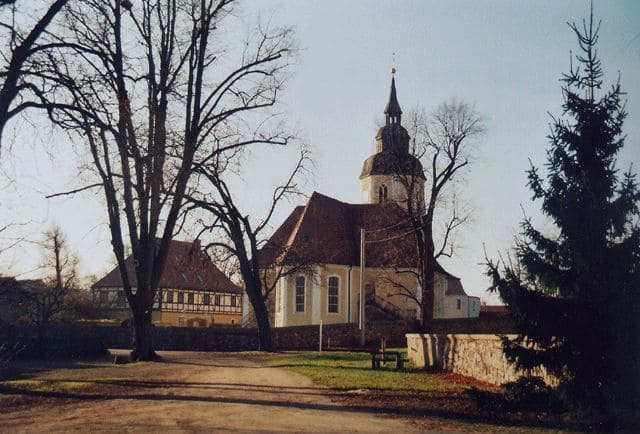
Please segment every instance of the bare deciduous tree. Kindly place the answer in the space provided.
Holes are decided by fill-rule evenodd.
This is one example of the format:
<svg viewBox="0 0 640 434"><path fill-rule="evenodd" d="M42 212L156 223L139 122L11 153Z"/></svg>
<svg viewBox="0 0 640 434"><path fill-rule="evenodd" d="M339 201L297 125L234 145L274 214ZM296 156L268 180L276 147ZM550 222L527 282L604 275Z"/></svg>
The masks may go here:
<svg viewBox="0 0 640 434"><path fill-rule="evenodd" d="M410 153L425 164L425 199L413 200L419 193L418 178L404 171L398 171L397 177L407 191L406 216L415 235L417 254L419 261L416 278L422 290L421 297L402 285L396 285L400 294L414 299L421 307L421 322L425 327L434 317L435 275L438 268L438 258L452 256L454 252L452 237L456 229L468 220L468 215L461 213L452 186L460 177L462 171L470 162L471 151L478 137L486 130L481 117L469 104L458 101L448 101L437 106L429 116L418 110L410 115L409 134L412 138ZM438 213L448 209L449 218L443 217L439 218L444 222L440 243L437 243L434 227L438 220ZM444 197L447 189L450 196L449 206L445 208ZM413 273L410 269L402 273Z"/></svg>
<svg viewBox="0 0 640 434"><path fill-rule="evenodd" d="M68 0L56 0L51 2L45 13L36 21L28 31L21 31L15 21L16 0L0 0L0 13L8 12L9 16L8 20L0 20L0 28L6 31L5 42L5 49L0 50L3 65L0 69L0 76L2 83L0 90L0 151L2 142L2 134L7 122L27 108L29 104L24 104L26 98L25 94L35 95L41 91L30 79L28 71L24 67L28 60L37 53L46 48L39 46L38 42L41 37L53 20L67 4Z"/></svg>
<svg viewBox="0 0 640 434"><path fill-rule="evenodd" d="M243 213L224 179L226 164L221 164L218 157L218 164L198 166L197 173L213 189L209 194L195 194L188 197L188 201L196 208L203 210L214 219L201 222L203 228L200 234L207 233L221 234L216 241L208 244L209 249L219 249L229 254L237 262L240 275L243 281L246 293L253 309L259 333L260 349L266 351L273 351L269 318L266 301L280 278L293 272L298 271L307 264L303 261L299 261L295 264L281 264L276 261L265 261L266 252L259 252L264 242L262 235L279 203L288 196L300 194L296 181L297 176L304 170L309 157L307 150L302 150L296 165L285 182L275 189L265 217L254 225L247 214ZM276 258L285 252L283 246L270 245L268 254L269 258Z"/></svg>
<svg viewBox="0 0 640 434"><path fill-rule="evenodd" d="M25 239L22 236L17 238L13 238L9 239L7 243L2 242L0 245L0 255L8 251L17 245ZM8 223L0 227L0 236L15 226L19 225L15 223ZM0 238L0 241L3 241L3 238Z"/></svg>
<svg viewBox="0 0 640 434"><path fill-rule="evenodd" d="M42 244L45 253L45 257L42 266L47 271L47 276L44 280L44 286L41 290L34 285L33 290L24 291L26 302L30 305L29 310L30 319L41 333L45 330L48 324L53 317L63 312L67 306L66 299L69 294L77 284L77 266L79 261L77 257L69 251L66 238L59 226L52 226L45 234L45 238Z"/></svg>
<svg viewBox="0 0 640 434"><path fill-rule="evenodd" d="M45 233L44 241L37 243L44 251L44 258L40 268L47 276L42 280L27 280L3 279L4 284L0 285L4 290L0 290L0 296L3 304L11 306L15 318L27 321L35 327L41 340L44 338L47 327L53 318L63 313L68 307L67 298L77 285L77 272L78 258L68 250L66 238L59 226L54 226Z"/></svg>
<svg viewBox="0 0 640 434"><path fill-rule="evenodd" d="M106 203L113 250L118 263L125 294L133 314L135 341L133 360L155 359L151 335L151 321L153 302L167 257L169 245L179 226L178 221L194 167L215 163L215 156L263 140L238 128L252 112L273 106L284 79L291 46L290 29L259 28L247 41L226 40L225 23L234 19L231 0L142 0L134 3L121 1L88 0L78 4L69 4L65 10L64 39L51 35L50 48L39 57L37 66L45 91L33 106L47 109L53 122L87 143L98 181L86 188L102 187ZM125 266L125 243L130 244L136 271L130 275ZM235 54L232 49L222 50L235 42L244 49Z"/></svg>
<svg viewBox="0 0 640 434"><path fill-rule="evenodd" d="M44 269L52 270L51 276L45 279L45 284L50 287L61 289L59 290L73 288L77 283L78 278L77 273L78 258L69 251L66 238L60 227L54 224L45 234L45 239L42 245L47 253L43 265Z"/></svg>

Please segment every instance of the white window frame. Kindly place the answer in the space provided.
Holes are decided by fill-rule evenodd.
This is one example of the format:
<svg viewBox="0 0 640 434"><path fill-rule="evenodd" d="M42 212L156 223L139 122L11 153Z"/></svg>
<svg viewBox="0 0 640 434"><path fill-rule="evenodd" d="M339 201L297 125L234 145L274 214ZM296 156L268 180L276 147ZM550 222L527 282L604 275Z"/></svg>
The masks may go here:
<svg viewBox="0 0 640 434"><path fill-rule="evenodd" d="M327 279L327 313L333 315L340 314L340 295L341 281L340 276L336 275L330 275ZM336 309L335 313L330 310L331 302L330 303L331 297L330 291L331 287L330 282L334 277L337 281L337 285L336 304Z"/></svg>
<svg viewBox="0 0 640 434"><path fill-rule="evenodd" d="M294 312L298 314L304 314L306 310L306 280L307 282L306 276L300 275L295 277L294 284L295 289L294 294ZM302 310L298 310L299 303L298 302L298 289L299 291L298 282L299 279L302 279L303 284L302 289Z"/></svg>

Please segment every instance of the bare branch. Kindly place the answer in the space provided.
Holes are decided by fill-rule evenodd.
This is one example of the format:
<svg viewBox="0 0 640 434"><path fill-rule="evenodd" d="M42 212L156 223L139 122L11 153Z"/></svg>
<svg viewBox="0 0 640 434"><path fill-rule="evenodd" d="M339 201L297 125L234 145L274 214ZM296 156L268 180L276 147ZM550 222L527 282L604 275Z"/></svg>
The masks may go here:
<svg viewBox="0 0 640 434"><path fill-rule="evenodd" d="M71 195L94 188L103 186L103 183L95 183L93 184L75 189L69 191L57 193L45 196L45 198L49 199L52 198L67 195Z"/></svg>

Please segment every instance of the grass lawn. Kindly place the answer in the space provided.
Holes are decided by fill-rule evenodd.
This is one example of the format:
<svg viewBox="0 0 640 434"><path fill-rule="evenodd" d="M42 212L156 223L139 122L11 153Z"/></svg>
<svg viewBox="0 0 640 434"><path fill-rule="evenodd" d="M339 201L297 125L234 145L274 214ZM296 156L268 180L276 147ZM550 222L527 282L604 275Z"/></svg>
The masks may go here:
<svg viewBox="0 0 640 434"><path fill-rule="evenodd" d="M498 387L456 374L416 370L409 365L405 371L395 371L391 362L384 369L371 370L371 356L367 353L335 352L304 352L281 354L269 360L268 365L293 370L311 378L318 384L328 387L336 392L336 399L353 406L364 407L401 416L423 417L426 429L441 429L440 425L430 426L431 421L454 420L468 425L468 430L475 431L510 432L541 432L546 430L566 432L587 429L587 425L578 422L572 414L545 413L521 411L508 413L479 408L466 392L472 387L490 391L499 391Z"/></svg>
<svg viewBox="0 0 640 434"><path fill-rule="evenodd" d="M289 368L311 378L318 383L333 389L344 390L366 389L370 390L407 391L458 392L463 391L464 385L442 375L425 375L423 371L412 370L410 366L405 372L394 370L392 361L380 370L371 370L371 357L369 353L334 352L306 352L287 355L270 360L269 365L276 367ZM395 349L389 351L402 351ZM463 376L459 378L464 382Z"/></svg>

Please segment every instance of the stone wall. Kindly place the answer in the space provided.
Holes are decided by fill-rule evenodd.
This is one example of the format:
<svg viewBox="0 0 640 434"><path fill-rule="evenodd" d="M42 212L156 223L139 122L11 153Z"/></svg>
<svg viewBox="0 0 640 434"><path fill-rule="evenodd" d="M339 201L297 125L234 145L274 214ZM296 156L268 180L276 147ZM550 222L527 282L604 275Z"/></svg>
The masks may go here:
<svg viewBox="0 0 640 434"><path fill-rule="evenodd" d="M420 334L406 334L408 354L409 359L419 368L443 370L457 373L497 385L507 382L517 380L524 373L515 369L514 365L508 363L503 353L500 337L496 335L486 334ZM555 384L555 380L541 371L531 373L543 377L548 384ZM516 335L506 335L512 338Z"/></svg>
<svg viewBox="0 0 640 434"><path fill-rule="evenodd" d="M67 357L80 357L98 354L106 353L105 338L109 337L115 340L120 336L120 327L72 326L53 324L40 336L33 327L17 325L7 325L0 328L0 346L4 345L8 348L19 347L24 347L19 356L25 357L44 358Z"/></svg>
<svg viewBox="0 0 640 434"><path fill-rule="evenodd" d="M106 325L56 324L49 327L44 337L39 337L33 327L16 325L0 328L0 345L7 344L12 346L16 343L28 346L22 356L37 357L78 357L105 352L107 348L132 348L132 333L129 327ZM157 350L198 351L242 351L259 350L259 345L257 329L236 327L218 327L198 328L176 327L154 327L152 331L154 344ZM318 350L319 325L272 328L274 348L278 350ZM366 338L367 346L379 345L380 338L385 338L388 346L404 346L406 333L415 330L414 326L403 321L390 321L368 324ZM358 347L360 342L360 332L356 324L335 324L323 326L323 347Z"/></svg>
<svg viewBox="0 0 640 434"><path fill-rule="evenodd" d="M308 325L306 326L297 326L272 329L274 345L277 349L284 350L290 349L311 350L318 350L319 338L319 325ZM406 342L405 338L406 332L417 330L417 324L409 323L402 321L381 321L369 324L365 328L365 347L379 346L381 337L385 339L387 347L404 347ZM323 326L323 348L360 347L361 333L357 324L351 323L349 324L332 324Z"/></svg>

